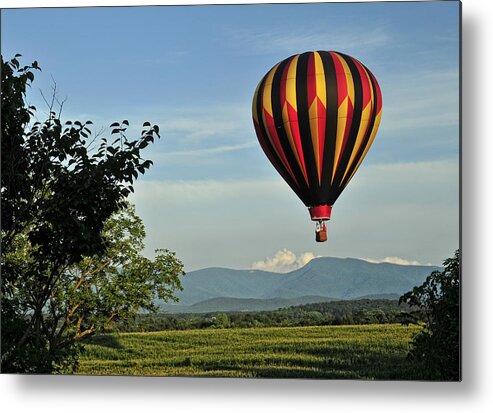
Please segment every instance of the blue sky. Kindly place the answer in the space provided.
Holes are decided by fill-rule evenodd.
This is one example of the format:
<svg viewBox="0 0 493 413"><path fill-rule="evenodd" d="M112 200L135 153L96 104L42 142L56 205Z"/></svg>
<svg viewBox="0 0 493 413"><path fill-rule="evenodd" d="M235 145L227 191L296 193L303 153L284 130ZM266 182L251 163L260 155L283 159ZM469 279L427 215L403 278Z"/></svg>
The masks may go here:
<svg viewBox="0 0 493 413"><path fill-rule="evenodd" d="M116 120L128 119L131 124L130 134L137 134L144 120L160 124L163 138L147 152L156 165L138 182L133 200L148 232L147 255L160 246L176 251L188 270L211 266L279 269L284 259L317 256L361 257L366 259L441 264L459 245L459 65L458 2L443 2L315 4L47 9L2 10L2 55L7 58L21 52L24 63L37 59L42 69L28 97L38 108L42 118L44 107L39 90L48 95L55 78L60 98L67 98L62 118L94 121L96 130ZM258 81L275 63L292 54L319 49L342 51L361 60L376 76L383 91L383 116L377 138L358 173L335 205L328 242L316 245L307 210L272 168L257 143L251 120L251 99Z"/></svg>

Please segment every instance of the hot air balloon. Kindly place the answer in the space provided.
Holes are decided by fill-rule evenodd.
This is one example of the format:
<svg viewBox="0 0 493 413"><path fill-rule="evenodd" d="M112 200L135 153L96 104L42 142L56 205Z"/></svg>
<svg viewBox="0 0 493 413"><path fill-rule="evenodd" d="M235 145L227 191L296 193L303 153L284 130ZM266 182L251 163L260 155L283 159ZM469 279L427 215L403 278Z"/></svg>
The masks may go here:
<svg viewBox="0 0 493 413"><path fill-rule="evenodd" d="M316 51L294 55L278 63L265 75L256 88L252 105L253 121L259 142L268 159L309 210L312 221L316 221L316 241L322 242L327 239L326 221L330 219L332 207L357 170L373 142L380 122L382 110L382 95L376 79L369 69L356 59L343 53L331 51Z"/></svg>

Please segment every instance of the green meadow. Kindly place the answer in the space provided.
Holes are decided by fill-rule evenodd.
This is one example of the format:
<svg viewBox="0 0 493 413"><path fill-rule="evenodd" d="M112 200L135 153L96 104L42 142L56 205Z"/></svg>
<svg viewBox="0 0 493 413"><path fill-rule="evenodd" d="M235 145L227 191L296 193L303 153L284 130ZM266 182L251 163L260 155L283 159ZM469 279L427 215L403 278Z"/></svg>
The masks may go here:
<svg viewBox="0 0 493 413"><path fill-rule="evenodd" d="M414 325L406 326L398 324L366 325L225 329L216 329L109 334L96 336L86 345L86 349L81 358L78 374L89 375L195 376L285 378L364 379L382 380L401 379L419 379L422 368L406 360L410 340L421 328Z"/></svg>

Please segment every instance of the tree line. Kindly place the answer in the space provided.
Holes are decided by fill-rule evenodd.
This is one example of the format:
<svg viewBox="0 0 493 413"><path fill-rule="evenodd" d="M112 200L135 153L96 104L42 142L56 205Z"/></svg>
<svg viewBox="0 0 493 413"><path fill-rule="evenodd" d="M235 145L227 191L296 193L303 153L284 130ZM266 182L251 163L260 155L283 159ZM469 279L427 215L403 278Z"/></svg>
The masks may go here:
<svg viewBox="0 0 493 413"><path fill-rule="evenodd" d="M268 311L242 312L215 312L199 314L168 314L164 313L150 314L141 314L130 320L130 319L114 325L115 331L124 332L145 332L169 330L228 328L288 327L301 326L342 325L363 324L406 323L425 321L424 313L417 308L405 304L399 305L398 300L378 299L360 299L317 303L300 305Z"/></svg>

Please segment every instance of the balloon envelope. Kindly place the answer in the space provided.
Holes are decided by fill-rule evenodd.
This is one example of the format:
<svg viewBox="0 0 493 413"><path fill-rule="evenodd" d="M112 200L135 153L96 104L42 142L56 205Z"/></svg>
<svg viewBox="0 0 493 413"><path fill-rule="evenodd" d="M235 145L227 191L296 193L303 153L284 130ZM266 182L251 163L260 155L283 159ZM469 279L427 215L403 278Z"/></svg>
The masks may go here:
<svg viewBox="0 0 493 413"><path fill-rule="evenodd" d="M373 142L380 122L382 110L382 98L380 88L373 74L358 60L342 53L331 51L315 51L292 56L275 65L263 78L258 85L254 95L252 108L254 125L259 142L269 160L306 206L330 218L330 209L357 170Z"/></svg>

